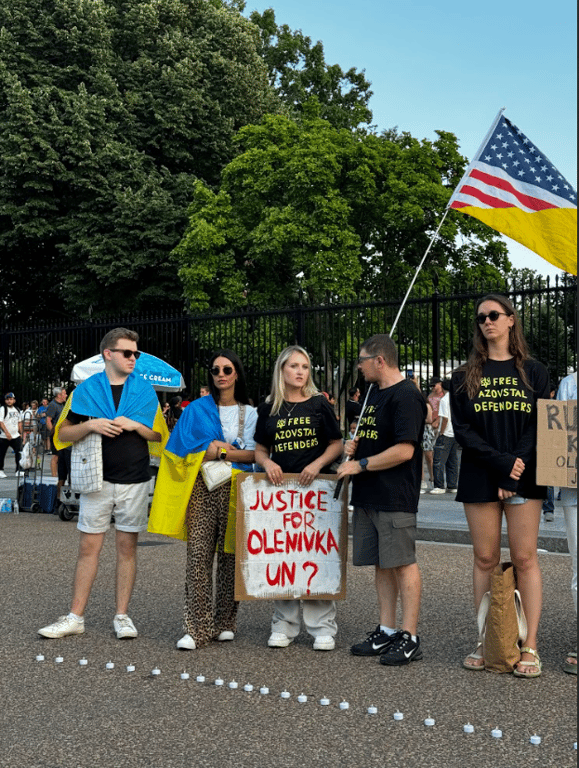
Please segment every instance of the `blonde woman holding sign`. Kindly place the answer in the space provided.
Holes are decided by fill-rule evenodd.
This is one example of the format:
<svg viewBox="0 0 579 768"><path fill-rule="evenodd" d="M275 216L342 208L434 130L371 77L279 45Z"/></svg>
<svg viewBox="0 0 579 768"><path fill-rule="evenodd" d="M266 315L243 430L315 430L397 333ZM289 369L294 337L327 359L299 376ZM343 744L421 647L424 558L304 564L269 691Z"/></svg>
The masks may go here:
<svg viewBox="0 0 579 768"><path fill-rule="evenodd" d="M312 378L310 358L306 350L298 346L291 346L282 351L275 364L271 394L258 409L258 420L255 435L255 461L263 467L270 482L277 486L282 486L284 473L297 473L301 484L308 487L319 474L328 471L329 466L342 455L342 437L333 409L324 395L317 390ZM337 630L335 601L308 600L303 602L303 619L307 630L314 638L314 651L334 651ZM287 648L300 633L300 600L282 600L276 601L271 633L268 643L269 647Z"/></svg>

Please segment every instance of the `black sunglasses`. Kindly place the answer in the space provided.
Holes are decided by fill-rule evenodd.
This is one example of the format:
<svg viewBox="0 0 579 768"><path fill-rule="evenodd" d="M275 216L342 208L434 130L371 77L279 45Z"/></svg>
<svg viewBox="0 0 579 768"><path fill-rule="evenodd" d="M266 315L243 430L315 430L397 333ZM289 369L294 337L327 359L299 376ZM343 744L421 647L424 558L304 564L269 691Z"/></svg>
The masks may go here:
<svg viewBox="0 0 579 768"><path fill-rule="evenodd" d="M479 325L483 325L486 321L487 317L493 322L496 322L500 315L509 316L508 313L500 312L493 310L487 314L481 313L478 314L475 319Z"/></svg>
<svg viewBox="0 0 579 768"><path fill-rule="evenodd" d="M126 359L130 359L133 355L136 361L140 357L141 353L140 351L136 351L125 349L109 349L110 352L116 352L121 353Z"/></svg>
<svg viewBox="0 0 579 768"><path fill-rule="evenodd" d="M222 368L215 366L210 369L211 376L218 376L222 371L224 375L228 376L232 374L235 369L231 366L225 366Z"/></svg>

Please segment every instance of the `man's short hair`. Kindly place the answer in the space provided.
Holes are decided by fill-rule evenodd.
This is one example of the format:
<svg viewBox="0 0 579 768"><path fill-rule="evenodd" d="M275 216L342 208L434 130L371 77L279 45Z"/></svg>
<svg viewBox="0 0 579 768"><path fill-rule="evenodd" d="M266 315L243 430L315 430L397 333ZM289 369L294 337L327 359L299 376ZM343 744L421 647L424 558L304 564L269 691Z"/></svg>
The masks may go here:
<svg viewBox="0 0 579 768"><path fill-rule="evenodd" d="M108 332L101 341L100 346L100 352L102 356L105 349L114 349L117 343L121 339L126 339L137 343L139 339L138 333L123 327L119 327Z"/></svg>
<svg viewBox="0 0 579 768"><path fill-rule="evenodd" d="M62 387L54 387L52 391L53 395L53 397L56 397L62 393L63 389Z"/></svg>
<svg viewBox="0 0 579 768"><path fill-rule="evenodd" d="M348 393L350 398L354 397L358 391L358 387L353 387L351 388L350 388Z"/></svg>
<svg viewBox="0 0 579 768"><path fill-rule="evenodd" d="M373 336L363 343L361 347L368 355L375 356L382 356L386 363L391 368L398 368L398 354L396 346L388 334L378 334Z"/></svg>
<svg viewBox="0 0 579 768"><path fill-rule="evenodd" d="M450 391L451 381L450 379L445 379L441 381L441 385L443 389L446 393Z"/></svg>

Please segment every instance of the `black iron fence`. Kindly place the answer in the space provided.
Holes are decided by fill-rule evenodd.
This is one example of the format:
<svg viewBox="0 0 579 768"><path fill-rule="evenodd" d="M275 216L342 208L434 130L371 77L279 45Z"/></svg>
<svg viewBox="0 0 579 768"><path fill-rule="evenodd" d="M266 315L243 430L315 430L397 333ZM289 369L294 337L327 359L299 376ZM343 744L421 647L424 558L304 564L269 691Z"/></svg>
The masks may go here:
<svg viewBox="0 0 579 768"><path fill-rule="evenodd" d="M236 349L245 364L251 397L257 404L269 391L273 362L286 345L296 343L305 347L312 357L315 381L321 389L335 394L341 410L349 388L357 382L357 359L360 343L371 335L389 331L400 306L400 299L384 299L345 304L333 304L221 314L190 315L178 317L151 313L132 316L121 315L100 320L5 328L0 332L3 391L15 391L19 402L48 395L54 385L71 385L70 376L74 364L97 353L101 337L112 328L123 324L140 333L140 348L165 360L182 372L188 390L195 398L199 387L207 382L207 362L214 350L225 347ZM413 296L407 303L394 335L399 348L401 370L413 372L425 390L431 375L445 376L467 358L471 345L476 301L493 290L487 286L461 290L454 295L434 294ZM577 317L576 280L539 281L499 291L510 297L520 313L532 354L547 365L554 380L577 368Z"/></svg>

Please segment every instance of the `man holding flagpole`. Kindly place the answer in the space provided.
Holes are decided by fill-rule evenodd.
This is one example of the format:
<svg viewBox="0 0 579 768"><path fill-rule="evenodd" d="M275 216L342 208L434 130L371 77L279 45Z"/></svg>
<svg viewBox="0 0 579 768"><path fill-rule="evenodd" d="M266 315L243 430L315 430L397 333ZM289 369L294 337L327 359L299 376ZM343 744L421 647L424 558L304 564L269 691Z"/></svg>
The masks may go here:
<svg viewBox="0 0 579 768"><path fill-rule="evenodd" d="M136 577L138 533L147 529L148 496L150 475L148 442L161 442L163 432L157 431L157 418L161 417L158 399L152 386L134 374L136 361L140 354L137 348L138 333L124 328L116 328L105 335L101 342L100 351L105 362L105 370L90 377L79 385L69 399L57 424L54 441L58 448L77 442L93 432L102 436L103 479L101 491L81 494L78 527L81 532L70 613L38 631L43 637L54 638L84 633L84 614L97 571L101 549L113 514L115 518L117 563L116 576L116 613L112 622L118 639L137 637L137 631L127 612Z"/></svg>

